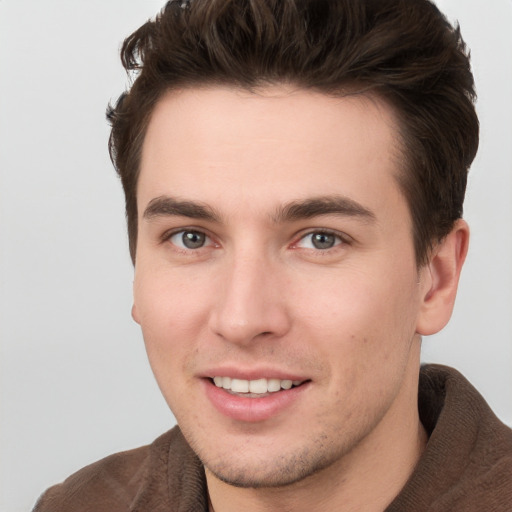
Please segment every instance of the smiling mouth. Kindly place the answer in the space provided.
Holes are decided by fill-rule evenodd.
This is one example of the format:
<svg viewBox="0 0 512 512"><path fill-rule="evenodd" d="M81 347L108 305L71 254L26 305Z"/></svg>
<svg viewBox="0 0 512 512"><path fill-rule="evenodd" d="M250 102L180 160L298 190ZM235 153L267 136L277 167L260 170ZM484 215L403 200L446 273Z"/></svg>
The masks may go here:
<svg viewBox="0 0 512 512"><path fill-rule="evenodd" d="M224 376L215 376L212 380L215 386L226 390L228 393L249 398L258 398L267 396L270 394L297 387L305 383L307 381L301 381L283 380L275 378L268 379L264 378L253 380L248 380L232 378Z"/></svg>

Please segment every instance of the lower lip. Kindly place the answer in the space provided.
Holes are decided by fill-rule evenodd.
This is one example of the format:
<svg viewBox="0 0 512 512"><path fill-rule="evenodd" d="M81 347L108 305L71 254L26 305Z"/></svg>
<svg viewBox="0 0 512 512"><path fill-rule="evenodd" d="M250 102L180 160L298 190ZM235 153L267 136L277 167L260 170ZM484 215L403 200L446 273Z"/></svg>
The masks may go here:
<svg viewBox="0 0 512 512"><path fill-rule="evenodd" d="M309 386L309 383L305 383L299 386L277 392L271 393L264 397L260 398L250 398L231 394L222 388L217 387L208 379L204 379L206 395L217 410L226 417L239 421L248 422L261 422L276 416L296 402L299 398Z"/></svg>

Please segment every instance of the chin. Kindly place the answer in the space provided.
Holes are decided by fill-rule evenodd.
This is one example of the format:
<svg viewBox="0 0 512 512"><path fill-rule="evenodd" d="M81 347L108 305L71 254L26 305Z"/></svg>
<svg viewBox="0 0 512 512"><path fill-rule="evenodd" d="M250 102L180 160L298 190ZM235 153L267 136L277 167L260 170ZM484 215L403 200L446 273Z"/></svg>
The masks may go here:
<svg viewBox="0 0 512 512"><path fill-rule="evenodd" d="M267 455L264 459L250 460L242 452L241 457L220 457L212 464L200 457L207 471L220 480L230 485L241 488L274 488L290 486L316 474L332 465L340 458L340 454L327 450L323 450L318 446L312 449L304 448L301 453Z"/></svg>

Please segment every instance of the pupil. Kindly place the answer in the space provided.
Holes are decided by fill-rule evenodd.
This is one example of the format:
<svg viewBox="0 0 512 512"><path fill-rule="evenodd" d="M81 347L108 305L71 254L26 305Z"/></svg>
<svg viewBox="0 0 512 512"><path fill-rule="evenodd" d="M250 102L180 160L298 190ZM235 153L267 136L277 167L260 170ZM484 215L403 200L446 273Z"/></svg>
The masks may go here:
<svg viewBox="0 0 512 512"><path fill-rule="evenodd" d="M332 235L324 233L318 233L313 235L312 242L315 248L320 249L327 249L333 247L335 242L335 237Z"/></svg>
<svg viewBox="0 0 512 512"><path fill-rule="evenodd" d="M204 245L205 239L205 235L198 232L190 231L183 234L182 239L184 246L190 249L200 248Z"/></svg>

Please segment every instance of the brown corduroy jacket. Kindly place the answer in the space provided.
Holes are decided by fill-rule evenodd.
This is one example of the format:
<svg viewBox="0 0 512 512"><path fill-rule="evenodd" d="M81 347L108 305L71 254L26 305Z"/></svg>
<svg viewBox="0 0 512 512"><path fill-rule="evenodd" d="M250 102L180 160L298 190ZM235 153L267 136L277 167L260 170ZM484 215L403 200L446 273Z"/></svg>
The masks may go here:
<svg viewBox="0 0 512 512"><path fill-rule="evenodd" d="M405 487L384 512L512 512L512 431L498 420L484 400L465 378L453 369L431 365L422 368L420 376L419 403L420 417L430 437L427 447ZM62 483L47 490L36 504L35 512L208 512L208 504L204 468L184 439L177 426L147 446L110 456L80 470Z"/></svg>

